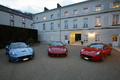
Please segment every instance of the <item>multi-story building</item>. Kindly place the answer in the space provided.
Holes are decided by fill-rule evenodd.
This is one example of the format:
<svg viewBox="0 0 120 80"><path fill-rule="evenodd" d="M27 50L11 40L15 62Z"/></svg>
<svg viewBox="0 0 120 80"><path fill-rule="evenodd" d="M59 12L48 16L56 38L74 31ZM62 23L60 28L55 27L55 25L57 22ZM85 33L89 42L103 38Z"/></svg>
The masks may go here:
<svg viewBox="0 0 120 80"><path fill-rule="evenodd" d="M39 40L42 42L58 41L62 41L63 43L70 42L70 44L74 44L72 43L83 41L85 46L91 43L102 43L111 44L114 46L120 46L120 1L118 0L90 0L86 1L70 5L64 6L57 4L57 8L49 10L50 9L44 8L44 11L33 15L33 22L34 28L38 30L39 32Z"/></svg>
<svg viewBox="0 0 120 80"><path fill-rule="evenodd" d="M4 6L0 5L0 25L4 25L13 26L25 28L32 28L32 16L28 15L17 10L12 9Z"/></svg>

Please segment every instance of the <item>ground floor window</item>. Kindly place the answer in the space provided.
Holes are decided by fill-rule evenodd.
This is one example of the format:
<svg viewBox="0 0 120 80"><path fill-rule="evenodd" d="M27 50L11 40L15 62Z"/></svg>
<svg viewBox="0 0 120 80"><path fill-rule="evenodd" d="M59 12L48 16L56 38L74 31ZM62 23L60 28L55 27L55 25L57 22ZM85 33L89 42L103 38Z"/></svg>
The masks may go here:
<svg viewBox="0 0 120 80"><path fill-rule="evenodd" d="M84 35L84 42L88 42L88 35Z"/></svg>
<svg viewBox="0 0 120 80"><path fill-rule="evenodd" d="M65 40L68 40L68 35L65 35Z"/></svg>
<svg viewBox="0 0 120 80"><path fill-rule="evenodd" d="M118 35L112 35L112 41L117 42L117 39Z"/></svg>
<svg viewBox="0 0 120 80"><path fill-rule="evenodd" d="M99 42L100 40L100 35L98 34L96 35L95 36L95 41Z"/></svg>

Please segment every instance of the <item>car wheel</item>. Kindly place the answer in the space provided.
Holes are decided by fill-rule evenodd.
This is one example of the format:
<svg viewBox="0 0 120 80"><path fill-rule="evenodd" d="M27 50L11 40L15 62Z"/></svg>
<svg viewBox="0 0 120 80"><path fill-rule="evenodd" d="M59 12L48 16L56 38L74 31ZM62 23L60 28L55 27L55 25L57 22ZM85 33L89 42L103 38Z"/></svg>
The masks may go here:
<svg viewBox="0 0 120 80"><path fill-rule="evenodd" d="M103 61L105 57L104 54L102 54L101 61Z"/></svg>

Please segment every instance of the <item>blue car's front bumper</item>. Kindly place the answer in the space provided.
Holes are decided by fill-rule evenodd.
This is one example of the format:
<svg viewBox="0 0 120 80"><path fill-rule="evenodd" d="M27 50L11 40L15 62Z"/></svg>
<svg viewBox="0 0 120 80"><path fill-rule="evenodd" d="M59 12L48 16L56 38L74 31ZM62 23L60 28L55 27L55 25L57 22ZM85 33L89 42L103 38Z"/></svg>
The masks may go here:
<svg viewBox="0 0 120 80"><path fill-rule="evenodd" d="M30 55L28 55L17 57L13 56L9 56L9 61L11 62L24 61L28 60L29 59L34 58L34 54Z"/></svg>

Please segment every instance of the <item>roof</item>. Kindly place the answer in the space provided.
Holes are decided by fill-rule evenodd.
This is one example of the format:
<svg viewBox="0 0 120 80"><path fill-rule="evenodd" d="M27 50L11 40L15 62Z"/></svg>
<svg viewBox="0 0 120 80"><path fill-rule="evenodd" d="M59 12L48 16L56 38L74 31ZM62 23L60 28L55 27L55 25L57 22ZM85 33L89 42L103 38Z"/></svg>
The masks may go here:
<svg viewBox="0 0 120 80"><path fill-rule="evenodd" d="M43 13L55 10L64 8L77 5L86 3L96 1L100 1L98 0L88 0L81 2L77 3L64 6L62 6L59 4L60 7L55 8L50 10L47 8L47 10L45 10L42 12L34 14L34 15ZM58 7L58 4L57 5ZM46 8L46 7L45 6L45 8Z"/></svg>
<svg viewBox="0 0 120 80"><path fill-rule="evenodd" d="M22 11L12 9L4 6L2 5L0 5L0 11L2 11L13 14L24 17L29 19L33 19L31 18L33 17L26 14L21 12Z"/></svg>

